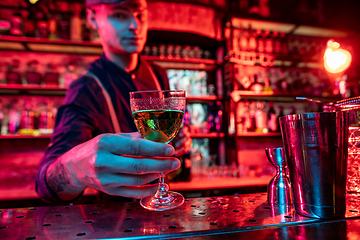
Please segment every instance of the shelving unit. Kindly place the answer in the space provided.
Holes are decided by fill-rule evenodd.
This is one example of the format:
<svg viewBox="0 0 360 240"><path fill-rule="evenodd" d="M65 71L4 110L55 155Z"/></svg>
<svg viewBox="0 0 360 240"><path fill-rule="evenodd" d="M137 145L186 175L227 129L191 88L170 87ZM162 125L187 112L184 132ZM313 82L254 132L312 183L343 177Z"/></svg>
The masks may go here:
<svg viewBox="0 0 360 240"><path fill-rule="evenodd" d="M335 102L343 98L341 96L332 94L331 85L324 86L324 84L334 84L328 75L322 74L323 68L323 53L318 45L326 47L326 43L329 38L340 39L353 36L353 32L297 24L245 18L230 14L226 20L225 33L227 39L224 68L225 69L224 80L227 90L227 97L230 112L229 123L231 128L228 142L232 149L227 154L227 159L236 159L236 163L246 172L247 165L250 169L252 165L265 166L268 162L264 149L282 146L281 132L256 132L263 130L264 122L260 116L266 116L266 109L264 105L268 102L272 102L272 106L282 107L287 106L289 111L292 102L305 111L311 111L310 108L319 110L322 106L315 102L306 101L296 99L300 97L320 101L324 103ZM267 88L255 92L250 86L260 78ZM303 48L310 42L313 47ZM304 85L301 80L309 76ZM296 75L300 73L313 73L306 75ZM262 43L261 48L257 48L258 42ZM314 85L321 80L323 85ZM278 31L278 35L272 34L274 30ZM252 126L259 124L259 130ZM254 120L256 113L259 118ZM303 106L308 103L309 108ZM252 41L252 46L250 43L244 41ZM299 86L305 86L302 90ZM284 114L283 109L280 114ZM255 34L254 29L258 30ZM328 77L329 81L324 78Z"/></svg>

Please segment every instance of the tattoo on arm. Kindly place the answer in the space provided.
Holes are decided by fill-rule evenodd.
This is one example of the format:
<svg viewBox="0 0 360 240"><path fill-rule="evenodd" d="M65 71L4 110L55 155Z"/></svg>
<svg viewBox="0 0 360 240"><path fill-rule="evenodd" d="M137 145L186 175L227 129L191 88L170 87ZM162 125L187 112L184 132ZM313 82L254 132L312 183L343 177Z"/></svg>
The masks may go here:
<svg viewBox="0 0 360 240"><path fill-rule="evenodd" d="M64 167L61 161L58 161L54 163L54 165L49 174L47 177L47 179L49 183L51 182L52 184L50 185L56 189L53 189L57 192L63 192L65 186L70 184L70 182L65 172Z"/></svg>

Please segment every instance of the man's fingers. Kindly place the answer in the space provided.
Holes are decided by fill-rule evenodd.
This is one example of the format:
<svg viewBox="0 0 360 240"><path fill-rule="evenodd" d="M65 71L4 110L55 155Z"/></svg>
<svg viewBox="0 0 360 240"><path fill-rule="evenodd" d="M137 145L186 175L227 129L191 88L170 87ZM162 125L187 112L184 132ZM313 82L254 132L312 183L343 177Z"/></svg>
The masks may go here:
<svg viewBox="0 0 360 240"><path fill-rule="evenodd" d="M121 156L110 154L106 157L109 161L102 161L98 163L97 168L102 169L105 173L109 168L113 172L138 175L146 174L150 173L169 172L178 169L180 166L180 161L176 158L172 157L166 158L157 158L153 159L147 158L135 158L131 156Z"/></svg>
<svg viewBox="0 0 360 240"><path fill-rule="evenodd" d="M101 186L104 190L114 188L112 187L125 186L141 186L149 183L159 178L159 175L156 173L147 174L139 175L123 174L111 173L107 173L103 172L99 177L99 181Z"/></svg>
<svg viewBox="0 0 360 240"><path fill-rule="evenodd" d="M121 134L123 135L111 134L103 134L98 136L98 148L102 150L106 150L112 153L120 155L148 156L160 157L164 157L173 155L175 151L171 145L160 143L155 142L139 138L133 137L136 133L133 133L129 135Z"/></svg>
<svg viewBox="0 0 360 240"><path fill-rule="evenodd" d="M134 187L130 187L124 186L126 187L120 186L122 187L115 187L106 192L109 194L112 195L117 195L131 198L135 198L139 199L148 196L153 195L155 194L158 187L157 183L153 185L149 185Z"/></svg>

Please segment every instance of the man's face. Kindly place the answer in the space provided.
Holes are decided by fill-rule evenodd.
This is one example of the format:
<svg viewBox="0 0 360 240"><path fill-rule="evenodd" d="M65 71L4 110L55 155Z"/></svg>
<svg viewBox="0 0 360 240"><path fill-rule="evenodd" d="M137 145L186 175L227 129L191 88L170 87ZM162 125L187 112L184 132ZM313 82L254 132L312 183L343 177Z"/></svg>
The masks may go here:
<svg viewBox="0 0 360 240"><path fill-rule="evenodd" d="M104 44L111 52L123 54L130 53L140 53L143 49L147 39L148 21L148 13L146 0L131 0L120 4L103 4L95 7L96 15L96 20L99 34Z"/></svg>

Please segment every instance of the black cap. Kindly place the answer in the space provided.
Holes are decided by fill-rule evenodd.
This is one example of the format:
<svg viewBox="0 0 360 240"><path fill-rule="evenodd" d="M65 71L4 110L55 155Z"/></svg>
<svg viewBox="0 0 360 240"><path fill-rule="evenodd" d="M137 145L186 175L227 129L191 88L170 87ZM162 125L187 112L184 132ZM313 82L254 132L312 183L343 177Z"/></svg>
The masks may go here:
<svg viewBox="0 0 360 240"><path fill-rule="evenodd" d="M109 4L122 3L127 1L129 0L85 0L86 7L89 7L102 4Z"/></svg>

